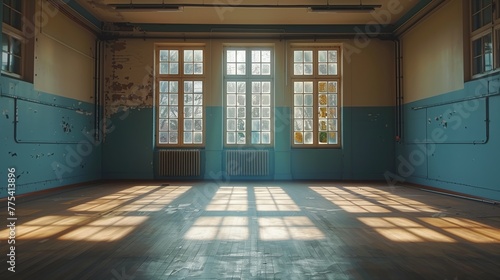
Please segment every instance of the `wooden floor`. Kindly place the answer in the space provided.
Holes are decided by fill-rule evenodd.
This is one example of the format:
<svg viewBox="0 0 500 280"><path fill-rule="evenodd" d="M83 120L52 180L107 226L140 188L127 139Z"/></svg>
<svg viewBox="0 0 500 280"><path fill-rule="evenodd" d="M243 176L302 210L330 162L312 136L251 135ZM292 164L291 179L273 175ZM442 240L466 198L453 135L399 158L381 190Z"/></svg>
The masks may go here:
<svg viewBox="0 0 500 280"><path fill-rule="evenodd" d="M2 264L1 279L112 279L118 280L147 279L437 279L442 280L483 279L500 279L500 206L444 196L415 189L372 184L314 183L184 183L165 185L149 183L105 183L25 197L17 199L16 258L15 273L8 271L6 262L8 229L0 231Z"/></svg>

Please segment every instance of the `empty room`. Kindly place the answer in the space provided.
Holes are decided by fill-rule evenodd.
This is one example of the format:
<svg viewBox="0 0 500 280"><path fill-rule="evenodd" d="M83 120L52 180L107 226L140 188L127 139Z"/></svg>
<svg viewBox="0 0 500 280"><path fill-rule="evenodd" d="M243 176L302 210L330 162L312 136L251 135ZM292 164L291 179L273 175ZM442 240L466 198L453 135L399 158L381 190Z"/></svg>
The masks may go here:
<svg viewBox="0 0 500 280"><path fill-rule="evenodd" d="M2 46L0 86L0 206L0 279L373 279L435 279L439 280L500 279L500 0L138 0L4 0L0 6L2 18Z"/></svg>

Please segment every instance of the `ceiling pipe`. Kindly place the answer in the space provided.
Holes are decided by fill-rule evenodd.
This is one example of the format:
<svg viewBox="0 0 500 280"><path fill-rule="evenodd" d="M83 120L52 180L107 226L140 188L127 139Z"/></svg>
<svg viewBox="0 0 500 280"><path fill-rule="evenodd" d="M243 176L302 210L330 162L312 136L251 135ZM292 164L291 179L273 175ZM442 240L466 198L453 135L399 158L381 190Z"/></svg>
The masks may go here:
<svg viewBox="0 0 500 280"><path fill-rule="evenodd" d="M283 9L306 9L312 12L371 12L378 8L381 8L382 5L366 5L362 4L356 5L302 5L285 4L281 5L271 4L262 4L258 5L244 4L228 4L224 3L212 4L200 4L189 3L180 5L172 4L107 4L117 11L128 12L139 12L154 11L158 12L169 11L182 11L184 7L205 8L244 8L267 9L272 9L276 8Z"/></svg>

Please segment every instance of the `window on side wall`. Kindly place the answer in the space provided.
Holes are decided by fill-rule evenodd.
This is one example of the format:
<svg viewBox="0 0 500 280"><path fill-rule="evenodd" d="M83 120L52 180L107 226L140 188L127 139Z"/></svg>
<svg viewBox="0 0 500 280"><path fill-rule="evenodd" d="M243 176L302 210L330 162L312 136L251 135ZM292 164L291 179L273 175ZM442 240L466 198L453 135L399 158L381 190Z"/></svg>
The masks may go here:
<svg viewBox="0 0 500 280"><path fill-rule="evenodd" d="M162 46L157 48L156 55L156 78L157 124L157 144L160 146L179 146L188 147L204 146L205 140L205 120L204 113L206 89L205 82L205 52L203 47L199 46Z"/></svg>
<svg viewBox="0 0 500 280"><path fill-rule="evenodd" d="M291 77L291 92L289 93L293 101L292 114L292 146L298 148L336 148L341 146L341 124L340 120L341 112L341 97L340 48L336 46L330 47L312 46L310 47L292 47L290 54L289 61Z"/></svg>
<svg viewBox="0 0 500 280"><path fill-rule="evenodd" d="M496 0L492 1L476 0L472 0L470 3L470 11L471 51L471 71L473 78L490 72L500 67L500 12L498 8L500 1Z"/></svg>
<svg viewBox="0 0 500 280"><path fill-rule="evenodd" d="M3 0L3 13L2 36L2 74L8 75L17 78L23 78L25 71L25 60L26 44L28 40L23 32L23 17L25 17L26 11L25 1L17 0Z"/></svg>

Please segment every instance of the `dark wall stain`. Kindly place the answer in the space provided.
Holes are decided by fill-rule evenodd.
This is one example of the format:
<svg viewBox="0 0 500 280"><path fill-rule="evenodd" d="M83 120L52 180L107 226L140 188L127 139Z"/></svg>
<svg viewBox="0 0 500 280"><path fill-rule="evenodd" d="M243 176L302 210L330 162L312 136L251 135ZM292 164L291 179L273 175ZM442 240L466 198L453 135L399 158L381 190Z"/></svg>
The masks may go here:
<svg viewBox="0 0 500 280"><path fill-rule="evenodd" d="M9 155L11 155L11 157L16 157L17 155L17 153L12 152L8 152Z"/></svg>

